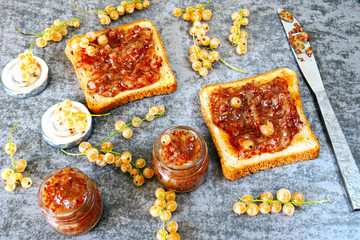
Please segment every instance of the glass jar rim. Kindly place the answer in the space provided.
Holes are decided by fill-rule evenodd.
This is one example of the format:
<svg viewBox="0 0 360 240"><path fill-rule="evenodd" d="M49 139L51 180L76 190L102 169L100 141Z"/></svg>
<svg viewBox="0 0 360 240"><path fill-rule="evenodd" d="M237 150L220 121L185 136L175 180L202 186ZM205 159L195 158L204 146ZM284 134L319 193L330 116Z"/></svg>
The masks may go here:
<svg viewBox="0 0 360 240"><path fill-rule="evenodd" d="M54 170L47 175L43 180L40 185L38 192L38 203L41 209L53 217L60 218L67 218L75 214L80 211L83 207L87 205L91 198L91 192L93 191L92 182L92 181L84 172L77 168L67 167L66 167ZM72 169L79 173L85 177L86 177L87 183L87 188L89 192L86 197L84 202L83 203L79 208L74 211L67 214L61 215L57 215L53 213L44 205L42 195L41 193L43 189L45 184L56 174L65 169Z"/></svg>
<svg viewBox="0 0 360 240"><path fill-rule="evenodd" d="M201 134L191 127L179 125L177 126L170 127L166 129L161 133L159 135L156 140L154 145L153 152L158 161L162 167L166 168L173 171L182 171L191 169L199 165L206 156L207 150L207 145L204 139ZM161 146L161 138L164 134L172 132L174 130L184 130L189 132L193 134L199 140L200 148L201 148L200 155L197 160L192 163L191 165L184 167L175 167L167 165L161 156L161 155L159 150Z"/></svg>

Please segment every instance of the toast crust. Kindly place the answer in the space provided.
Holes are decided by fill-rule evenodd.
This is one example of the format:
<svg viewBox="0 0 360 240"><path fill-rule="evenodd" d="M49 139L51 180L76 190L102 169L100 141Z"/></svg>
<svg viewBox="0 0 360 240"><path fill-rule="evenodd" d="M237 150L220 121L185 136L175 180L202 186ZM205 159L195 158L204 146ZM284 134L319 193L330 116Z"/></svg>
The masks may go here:
<svg viewBox="0 0 360 240"><path fill-rule="evenodd" d="M77 53L72 50L71 47L72 42L76 39L75 37L69 40L65 49L65 52L70 61L73 65L85 96L87 104L90 110L95 113L104 113L132 101L156 95L171 93L177 90L177 82L175 76L170 67L163 43L157 30L153 23L149 20L142 20L115 27L113 28L121 28L125 30L130 29L136 25L150 28L153 32L153 40L155 47L155 53L163 59L162 65L160 69L160 78L157 82L139 89L126 90L121 92L114 97L104 97L98 94L92 95L89 94L87 88L87 83L90 79L90 73L88 72L81 71L75 67L77 62ZM110 30L111 29L103 29L105 30L95 31L96 37ZM80 38L85 36L83 34Z"/></svg>
<svg viewBox="0 0 360 240"><path fill-rule="evenodd" d="M232 82L209 85L201 89L200 93L200 97L202 112L205 122L209 129L220 159L224 176L231 180L235 180L250 174L256 172L274 167L317 158L319 154L320 145L312 130L310 129L310 125L303 112L298 86L297 77L296 73L286 68L281 68L276 70L249 78ZM210 108L210 102L209 97L214 90L220 87L229 87L242 86L255 80L261 84L266 84L277 77L280 77L286 80L288 84L288 89L294 100L295 105L303 125L302 129L296 134L287 148L275 153L264 153L260 155L254 156L248 159L242 159L238 158L235 150L228 141L227 133L213 124Z"/></svg>

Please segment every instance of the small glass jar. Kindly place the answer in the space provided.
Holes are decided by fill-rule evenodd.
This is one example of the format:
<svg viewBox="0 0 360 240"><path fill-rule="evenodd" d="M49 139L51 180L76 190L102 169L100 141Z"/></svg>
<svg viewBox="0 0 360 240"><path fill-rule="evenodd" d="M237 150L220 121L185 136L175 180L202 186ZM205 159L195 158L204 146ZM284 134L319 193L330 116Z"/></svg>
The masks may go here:
<svg viewBox="0 0 360 240"><path fill-rule="evenodd" d="M160 134L156 140L153 149L153 166L155 174L160 183L167 189L170 189L177 192L188 192L194 190L202 184L205 180L207 175L209 162L207 145L202 136L192 128L184 126L175 126L167 129ZM164 134L169 139L164 144Z"/></svg>
<svg viewBox="0 0 360 240"><path fill-rule="evenodd" d="M103 207L101 196L96 186L86 174L76 168L61 168L50 173L41 183L38 193L38 204L46 221L60 234L68 236L75 236L83 234L91 230L97 223L102 215Z"/></svg>

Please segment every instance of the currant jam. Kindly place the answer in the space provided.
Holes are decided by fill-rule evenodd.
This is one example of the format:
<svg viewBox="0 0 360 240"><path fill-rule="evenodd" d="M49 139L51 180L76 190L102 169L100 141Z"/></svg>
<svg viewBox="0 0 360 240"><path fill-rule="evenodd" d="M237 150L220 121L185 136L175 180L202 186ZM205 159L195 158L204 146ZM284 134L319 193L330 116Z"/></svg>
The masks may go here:
<svg viewBox="0 0 360 240"><path fill-rule="evenodd" d="M288 91L288 83L283 79L278 77L267 84L260 84L255 81L239 87L220 88L212 93L210 97L212 121L218 127L228 133L228 139L231 145L237 152L240 158L247 158L264 153L271 153L280 151L289 146L294 136L299 132L302 127L302 123L291 95ZM236 104L232 103L232 99Z"/></svg>
<svg viewBox="0 0 360 240"><path fill-rule="evenodd" d="M49 224L59 233L68 236L75 236L83 234L91 230L99 220L102 214L103 208L101 196L96 186L88 177L85 173L76 168L64 168L53 171L41 183L38 193L38 203L44 217Z"/></svg>
<svg viewBox="0 0 360 240"><path fill-rule="evenodd" d="M87 77L90 79L87 83L87 90L90 95L98 94L104 97L113 97L123 91L142 88L152 84L160 79L160 69L162 65L162 58L156 54L155 44L153 38L154 33L150 28L142 27L136 24L133 28L126 30L117 28L109 29L105 34L108 39L108 44L99 46L96 40L91 44L95 44L96 52L94 56L89 56L86 52L85 48L79 50L78 60L75 67L81 72L90 72Z"/></svg>
<svg viewBox="0 0 360 240"><path fill-rule="evenodd" d="M155 174L160 183L166 188L179 192L188 192L194 190L202 184L205 180L207 175L209 162L207 146L202 136L192 128L184 126L176 126L167 129L159 135L155 142L153 150L153 165ZM162 141L163 136L170 137L167 142Z"/></svg>

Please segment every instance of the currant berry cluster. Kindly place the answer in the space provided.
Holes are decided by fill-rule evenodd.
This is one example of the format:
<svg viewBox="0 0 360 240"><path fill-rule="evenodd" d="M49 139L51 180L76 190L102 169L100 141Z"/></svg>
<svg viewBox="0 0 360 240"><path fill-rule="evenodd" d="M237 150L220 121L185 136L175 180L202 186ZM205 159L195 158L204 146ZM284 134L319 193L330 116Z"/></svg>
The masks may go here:
<svg viewBox="0 0 360 240"><path fill-rule="evenodd" d="M175 200L176 196L175 192L171 190L167 191L161 188L157 188L155 192L156 199L153 206L150 209L150 214L154 217L160 217L164 224L164 228L158 231L156 236L158 240L180 240L180 236L177 232L178 228L178 224L174 221L170 221L167 225L166 222L170 220L172 216L171 212L174 212L177 208L177 203Z"/></svg>
<svg viewBox="0 0 360 240"><path fill-rule="evenodd" d="M70 26L77 28L81 25L80 24L79 18L75 18L70 20L63 22L59 20L58 19L54 20L54 24L49 28L47 28L42 32L38 34L30 34L24 33L15 28L15 30L24 35L33 36L38 36L38 37L35 41L37 47L41 48L46 46L48 41L53 41L58 42L62 40L63 36L67 35L68 31L67 27Z"/></svg>
<svg viewBox="0 0 360 240"><path fill-rule="evenodd" d="M249 9L244 8L240 8L240 12L234 12L231 16L231 17L233 21L233 25L230 29L229 41L234 46L236 46L236 53L240 55L244 55L247 51L247 42L248 34L245 30L241 30L241 26L245 26L248 25L249 21L247 17L245 16L249 16L250 12Z"/></svg>
<svg viewBox="0 0 360 240"><path fill-rule="evenodd" d="M35 82L39 77L41 73L40 65L36 60L33 55L31 48L27 50L17 56L17 59L20 65L19 66L20 70L22 74L21 77L22 81L24 84L29 85Z"/></svg>
<svg viewBox="0 0 360 240"><path fill-rule="evenodd" d="M86 130L88 126L87 120L86 118L86 114L85 114L77 108L74 107L72 101L67 99L57 105L55 112L56 119L60 126L63 126L66 130L70 132L70 134L83 134Z"/></svg>
<svg viewBox="0 0 360 240"><path fill-rule="evenodd" d="M116 7L111 6L111 5L107 6L104 10L84 11L77 9L75 5L75 0L73 0L73 4L75 9L76 10L83 13L91 13L98 12L98 15L99 21L102 25L106 26L110 24L112 19L113 21L118 20L120 16L124 15L125 14L131 14L136 10L134 9L141 10L144 8L148 8L150 6L150 2L147 0L138 0L126 1L122 1L120 5Z"/></svg>
<svg viewBox="0 0 360 240"><path fill-rule="evenodd" d="M305 202L305 198L304 194L300 192L296 192L292 194L288 189L279 189L276 195L277 199L278 200L274 200L273 193L266 191L261 194L260 199L253 199L252 195L248 194L244 194L240 200L234 204L233 209L234 212L240 215L246 212L250 216L255 216L260 212L263 214L274 213L278 213L282 210L284 214L288 215L292 215L295 210L295 206L299 207L304 204L325 202L332 200L313 201L309 202ZM261 202L259 206L253 202Z"/></svg>
<svg viewBox="0 0 360 240"><path fill-rule="evenodd" d="M210 29L207 23L200 24L202 23L199 21L195 21L193 25L189 31L190 35L193 37L194 41L194 45L191 46L189 50L190 54L189 59L192 63L193 70L198 71L201 76L205 76L208 75L208 69L211 68L212 70L212 63L217 62L220 58L220 54L214 50L220 46L220 41L218 38L214 38L210 39L206 34ZM201 49L198 45L208 47L212 50L209 53L206 49ZM195 39L196 35L196 41Z"/></svg>
<svg viewBox="0 0 360 240"><path fill-rule="evenodd" d="M14 160L13 154L16 152L17 148L16 144L12 142L11 141L12 134L15 127L18 123L17 122L12 129L10 134L9 141L4 148L5 152L10 155L11 155L12 162L12 166L10 168L6 168L1 171L1 177L5 182L4 187L6 191L11 191L15 190L16 186L21 186L24 188L28 188L32 185L32 181L29 177L33 169L30 170L29 174L25 177L24 178L22 172L26 171L27 164L26 160L22 159L15 161Z"/></svg>
<svg viewBox="0 0 360 240"><path fill-rule="evenodd" d="M117 167L120 167L122 172L129 173L132 178L133 176L133 182L136 186L140 186L144 184L145 178L149 179L153 177L154 173L153 169L150 167L145 168L146 164L146 160L142 158L137 159L134 164L132 160L132 155L130 151L126 151L122 154L118 152L113 151L113 144L107 141L102 143L99 151L96 147L92 147L90 143L86 142L82 142L79 146L79 150L82 154L86 155L90 162L94 162L98 165L102 167L112 164ZM98 152L104 153L102 154Z"/></svg>
<svg viewBox="0 0 360 240"><path fill-rule="evenodd" d="M183 10L179 8L175 8L173 11L173 15L177 17L180 17L182 14L182 18L187 21L192 20L190 21L196 22L194 21L199 21L203 20L207 21L211 19L212 15L212 14L211 10L205 8L212 0L209 1L209 2L203 5L199 4L198 3L195 7L187 6L185 10Z"/></svg>

